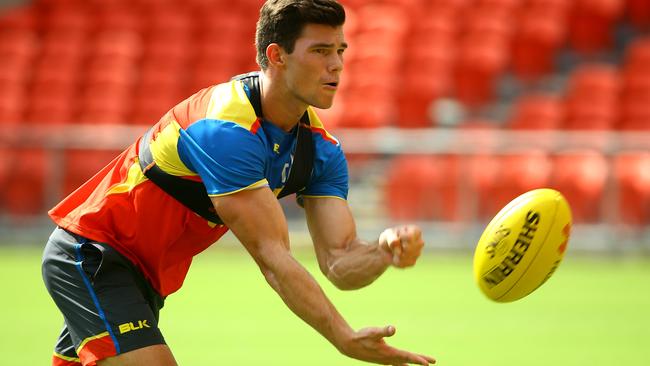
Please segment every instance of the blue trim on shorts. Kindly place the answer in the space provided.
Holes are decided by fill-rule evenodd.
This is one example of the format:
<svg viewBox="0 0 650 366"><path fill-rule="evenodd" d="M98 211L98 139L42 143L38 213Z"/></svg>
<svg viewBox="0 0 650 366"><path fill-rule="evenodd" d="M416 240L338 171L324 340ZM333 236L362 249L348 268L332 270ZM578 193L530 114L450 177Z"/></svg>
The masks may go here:
<svg viewBox="0 0 650 366"><path fill-rule="evenodd" d="M83 270L82 265L83 257L81 252L81 248L85 241L83 243L74 245L75 249L76 257L76 261L75 265L77 268L89 292L94 304L98 311L99 316L103 322L108 332L114 343L116 351L116 354L120 354L120 348L116 338L108 322L104 312L100 305L99 301L93 288L88 278Z"/></svg>

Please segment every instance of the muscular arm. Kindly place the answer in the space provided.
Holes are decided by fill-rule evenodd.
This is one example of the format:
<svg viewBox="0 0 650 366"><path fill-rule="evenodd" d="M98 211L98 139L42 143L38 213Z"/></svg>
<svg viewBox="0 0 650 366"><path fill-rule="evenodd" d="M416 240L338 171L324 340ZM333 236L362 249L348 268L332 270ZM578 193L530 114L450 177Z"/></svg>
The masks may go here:
<svg viewBox="0 0 650 366"><path fill-rule="evenodd" d="M297 315L314 328L337 347L344 343L344 339L352 336L353 331L327 298L320 287L309 273L290 255L287 224L280 206L276 198L268 188L264 187L212 199L219 216L244 246L256 262L269 284L279 295L288 307Z"/></svg>
<svg viewBox="0 0 650 366"><path fill-rule="evenodd" d="M357 237L355 222L346 201L335 198L311 198L305 197L304 202L309 230L315 247L320 269L334 285L341 289L346 290L361 288L371 283L381 275L392 262L392 255L386 246L380 246L377 242L371 243L365 242Z"/></svg>
<svg viewBox="0 0 650 366"><path fill-rule="evenodd" d="M436 362L432 357L412 353L391 347L383 339L396 333L394 326L364 328L358 331L352 329L338 312L311 275L290 255L287 224L277 199L267 187L250 190L246 190L226 196L214 197L212 201L219 216L241 242L259 266L267 281L292 311L326 338L342 353L348 356L369 362L398 365L413 363L424 365Z"/></svg>

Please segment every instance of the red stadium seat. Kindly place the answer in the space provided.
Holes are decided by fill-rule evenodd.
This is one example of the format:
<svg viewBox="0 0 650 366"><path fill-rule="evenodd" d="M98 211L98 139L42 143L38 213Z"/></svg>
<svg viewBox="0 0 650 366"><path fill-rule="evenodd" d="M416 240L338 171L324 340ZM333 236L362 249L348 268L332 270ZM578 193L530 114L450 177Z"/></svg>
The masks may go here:
<svg viewBox="0 0 650 366"><path fill-rule="evenodd" d="M37 56L40 41L36 32L29 30L3 30L0 27L0 57L3 59L19 63L29 63Z"/></svg>
<svg viewBox="0 0 650 366"><path fill-rule="evenodd" d="M9 86L0 84L0 125L5 127L9 125L17 125L23 122L25 109L27 105L27 100L25 97L25 88L20 85Z"/></svg>
<svg viewBox="0 0 650 366"><path fill-rule="evenodd" d="M642 31L650 30L650 2L646 0L626 0L627 15L627 19L638 29Z"/></svg>
<svg viewBox="0 0 650 366"><path fill-rule="evenodd" d="M607 160L600 152L593 150L574 150L558 153L554 158L554 165L551 177L551 187L560 191L567 199L572 209L574 222L596 222L601 219L602 203L609 174L609 168Z"/></svg>
<svg viewBox="0 0 650 366"><path fill-rule="evenodd" d="M24 30L25 31L30 30L32 31L37 29L39 22L39 14L36 7L32 6L15 6L17 7L4 8L0 14L0 29Z"/></svg>
<svg viewBox="0 0 650 366"><path fill-rule="evenodd" d="M98 59L108 59L117 62L124 60L132 61L136 61L142 56L142 37L136 33L125 31L114 31L110 30L98 34L92 43L93 43L92 57Z"/></svg>
<svg viewBox="0 0 650 366"><path fill-rule="evenodd" d="M54 6L48 8L48 11L44 14L43 18L44 27L49 30L64 31L82 34L87 34L94 31L95 24L93 15L90 8L80 3L71 2L68 4L62 2L60 3L53 4Z"/></svg>
<svg viewBox="0 0 650 366"><path fill-rule="evenodd" d="M5 178L2 191L0 193L2 204L5 211L14 216L23 216L40 215L44 214L46 210L45 193L45 184L48 174L46 161L47 157L45 151L37 149L13 149L12 154L13 164L11 164L10 175Z"/></svg>
<svg viewBox="0 0 650 366"><path fill-rule="evenodd" d="M148 14L149 18L149 31L151 35L166 34L189 35L194 31L196 22L192 19L192 15L189 11L189 7L183 6L180 2L172 6L161 7L152 11Z"/></svg>
<svg viewBox="0 0 650 366"><path fill-rule="evenodd" d="M512 129L533 130L552 130L560 127L563 120L563 106L559 97L554 95L535 94L522 97L515 101L512 114L508 122L508 127Z"/></svg>
<svg viewBox="0 0 650 366"><path fill-rule="evenodd" d="M618 103L620 92L620 80L617 67L605 64L588 64L575 69L570 77L567 93L566 104L566 117L564 128L571 130L605 130L615 127L618 117Z"/></svg>
<svg viewBox="0 0 650 366"><path fill-rule="evenodd" d="M577 0L570 16L568 37L569 43L573 49L582 54L589 54L604 51L613 46L613 28L617 21L623 16L624 6L623 0Z"/></svg>
<svg viewBox="0 0 650 366"><path fill-rule="evenodd" d="M551 9L530 8L525 10L519 15L517 29L514 33L512 43L511 66L513 73L521 80L527 82L537 81L544 76L550 74L554 69L555 56L562 46L566 35L566 23Z"/></svg>
<svg viewBox="0 0 650 366"><path fill-rule="evenodd" d="M27 122L35 124L67 124L76 121L76 115L75 90L73 86L71 89L51 89L46 87L32 90L31 101L28 106L28 111L25 118Z"/></svg>
<svg viewBox="0 0 650 366"><path fill-rule="evenodd" d="M88 52L88 39L87 35L83 34L67 32L47 32L42 40L42 44L41 57L51 61L59 63L70 62L79 62L85 57Z"/></svg>
<svg viewBox="0 0 650 366"><path fill-rule="evenodd" d="M498 173L501 169L498 157L489 153L479 153L466 156L464 160L465 171L464 178L467 189L468 197L463 201L467 209L470 213L470 217L474 219L487 220L493 217L496 213L494 205L491 201L493 196L496 192L496 183L500 178Z"/></svg>
<svg viewBox="0 0 650 366"><path fill-rule="evenodd" d="M620 80L619 71L616 66L608 64L585 64L575 68L570 77L567 93L571 96L576 96L585 97L591 99L614 99L618 98L620 90Z"/></svg>
<svg viewBox="0 0 650 366"><path fill-rule="evenodd" d="M352 93L348 94L344 100L338 100L337 103L342 102L344 106L344 112L340 119L340 127L357 128L375 128L384 127L390 124L394 118L394 105L390 95L384 92L370 93L366 94Z"/></svg>
<svg viewBox="0 0 650 366"><path fill-rule="evenodd" d="M650 99L650 69L646 70L632 69L624 69L624 73L622 77L622 93L621 97L623 101L627 100Z"/></svg>
<svg viewBox="0 0 650 366"><path fill-rule="evenodd" d="M397 91L397 101L398 113L396 124L401 127L411 128L430 127L434 122L429 112L432 103L438 98L451 96L453 92L453 73L454 61L456 56L454 42L448 35L436 36L423 35L413 38L414 43L407 46L407 53L401 79L397 85L401 85ZM422 44L427 44L427 47L422 47Z"/></svg>
<svg viewBox="0 0 650 366"><path fill-rule="evenodd" d="M565 110L566 116L563 128L567 130L608 130L614 128L618 119L618 104L616 100L593 100L575 97L576 98L570 98L565 101Z"/></svg>
<svg viewBox="0 0 650 366"><path fill-rule="evenodd" d="M93 176L118 155L121 152L117 150L89 150L69 149L64 152L64 174L63 191L64 197L75 190Z"/></svg>
<svg viewBox="0 0 650 366"><path fill-rule="evenodd" d="M384 191L388 214L392 219L401 221L414 220L440 220L451 221L459 219L458 194L458 181L460 174L459 160L457 156L423 156L412 155L396 157L392 162L388 170L387 182Z"/></svg>
<svg viewBox="0 0 650 366"><path fill-rule="evenodd" d="M167 111L180 102L187 96L180 93L174 89L160 88L156 90L152 89L146 90L140 89L138 94L134 99L134 107L130 121L135 124L151 125L157 122Z"/></svg>
<svg viewBox="0 0 650 366"><path fill-rule="evenodd" d="M650 97L647 98L629 99L621 101L620 108L620 120L619 129L626 131L650 131Z"/></svg>
<svg viewBox="0 0 650 366"><path fill-rule="evenodd" d="M650 152L646 151L631 151L618 154L615 158L614 163L615 184L618 200L618 215L621 225L644 226L650 224Z"/></svg>
<svg viewBox="0 0 650 366"><path fill-rule="evenodd" d="M485 206L482 212L490 217L494 215L509 202L519 195L533 189L546 187L549 183L552 166L552 161L546 152L539 150L531 150L512 151L497 157L498 165L498 174L491 187L487 187Z"/></svg>
<svg viewBox="0 0 650 366"><path fill-rule="evenodd" d="M508 41L504 39L476 35L474 36L465 38L460 46L458 57L456 64L455 79L455 90L457 98L471 108L476 107L480 107L488 103L493 101L495 95L496 81L507 65L509 54L507 50L508 45Z"/></svg>
<svg viewBox="0 0 650 366"><path fill-rule="evenodd" d="M124 4L115 4L112 6L103 6L98 12L97 27L99 32L110 30L115 31L122 31L138 33L142 34L148 23L145 16L136 8L124 1L118 0ZM106 0L99 0L103 2Z"/></svg>

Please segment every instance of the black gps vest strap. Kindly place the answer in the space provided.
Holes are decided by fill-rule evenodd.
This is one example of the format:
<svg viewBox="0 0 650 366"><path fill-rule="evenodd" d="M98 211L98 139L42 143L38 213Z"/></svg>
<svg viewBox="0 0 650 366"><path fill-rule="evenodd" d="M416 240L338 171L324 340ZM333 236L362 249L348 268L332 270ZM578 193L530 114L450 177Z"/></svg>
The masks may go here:
<svg viewBox="0 0 650 366"><path fill-rule="evenodd" d="M203 183L186 179L166 173L155 164L150 148L150 143L153 132L153 127L143 135L139 145L139 163L144 175L168 194L197 214L207 220L217 224L224 224L216 212L209 196ZM308 115L306 111L296 128L297 138L296 149L289 175L284 187L277 197L281 198L304 189L308 183L312 172L314 156L314 148ZM236 76L232 79L241 81L247 87L249 98L258 118L262 118L261 94L258 72Z"/></svg>

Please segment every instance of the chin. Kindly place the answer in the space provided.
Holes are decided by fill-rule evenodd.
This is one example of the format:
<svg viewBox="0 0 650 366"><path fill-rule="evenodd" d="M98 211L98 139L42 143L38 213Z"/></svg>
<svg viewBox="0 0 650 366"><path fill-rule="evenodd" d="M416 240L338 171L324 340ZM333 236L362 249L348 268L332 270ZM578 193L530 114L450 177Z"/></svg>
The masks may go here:
<svg viewBox="0 0 650 366"><path fill-rule="evenodd" d="M331 99L332 100L318 101L311 104L311 105L316 108L321 109L328 109L332 107L334 101Z"/></svg>

